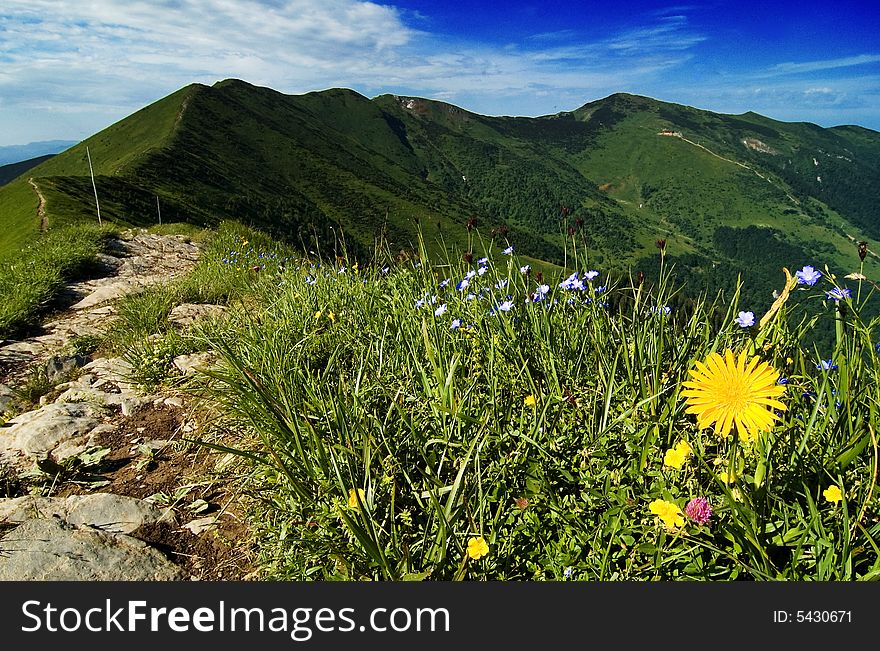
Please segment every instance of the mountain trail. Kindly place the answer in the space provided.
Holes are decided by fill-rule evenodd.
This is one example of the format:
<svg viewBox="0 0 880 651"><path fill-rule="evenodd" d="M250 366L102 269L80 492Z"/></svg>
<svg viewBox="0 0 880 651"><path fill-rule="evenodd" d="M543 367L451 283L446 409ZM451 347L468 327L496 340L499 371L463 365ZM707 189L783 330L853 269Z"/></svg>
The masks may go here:
<svg viewBox="0 0 880 651"><path fill-rule="evenodd" d="M676 132L673 134L668 134L703 150L715 157L743 168L753 173L760 178L770 183L786 194L786 196L795 206L800 207L800 202L786 190L772 179L761 173L750 166L738 161L720 155L701 144L693 141Z"/></svg>
<svg viewBox="0 0 880 651"><path fill-rule="evenodd" d="M100 255L101 277L67 284L62 300L67 306L33 336L17 341L0 342L0 492L0 580L241 580L252 577L254 563L242 545L248 531L236 509L238 492L227 479L215 479L216 463L205 448L184 442L210 417L183 392L168 389L147 396L132 378L132 367L121 357L97 357L77 352L76 338L99 337L113 329L119 299L190 272L199 258L199 248L181 236L155 235L140 231L125 233L110 243L109 254ZM4 415L36 376L51 387L30 410L7 419ZM217 306L184 305L172 311L172 325L178 328ZM184 355L174 360L182 375L196 365L199 355Z"/></svg>
<svg viewBox="0 0 880 651"><path fill-rule="evenodd" d="M38 202L37 215L40 220L40 232L46 232L48 228L48 219L45 210L45 199L40 189L32 177L27 180L32 187L38 198Z"/></svg>

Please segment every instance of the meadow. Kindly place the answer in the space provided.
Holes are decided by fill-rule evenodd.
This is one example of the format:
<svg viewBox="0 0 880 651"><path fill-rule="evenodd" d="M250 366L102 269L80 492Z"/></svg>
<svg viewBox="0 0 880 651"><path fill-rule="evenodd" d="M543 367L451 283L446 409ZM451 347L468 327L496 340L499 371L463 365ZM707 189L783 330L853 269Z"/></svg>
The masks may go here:
<svg viewBox="0 0 880 651"><path fill-rule="evenodd" d="M174 382L170 361L179 353L213 349L221 363L191 389L215 408L222 437L203 436L204 445L238 456L248 470L253 509L250 526L258 542L264 577L276 580L872 580L880 576L877 494L878 322L859 316L876 286L863 276L854 250L854 276L835 277L819 263L789 272L770 311L754 315L738 304L738 294L683 301L661 249L657 282L616 277L588 264L589 250L569 249L564 273L535 272L507 242L468 230L466 250L392 256L378 245L369 265L348 256L299 255L259 232L226 222L212 238L194 274L177 284L126 299L112 346L126 354L142 382L151 386ZM228 304L228 314L181 334L167 325L170 306L185 300ZM826 350L806 343L808 332L830 321L836 338Z"/></svg>

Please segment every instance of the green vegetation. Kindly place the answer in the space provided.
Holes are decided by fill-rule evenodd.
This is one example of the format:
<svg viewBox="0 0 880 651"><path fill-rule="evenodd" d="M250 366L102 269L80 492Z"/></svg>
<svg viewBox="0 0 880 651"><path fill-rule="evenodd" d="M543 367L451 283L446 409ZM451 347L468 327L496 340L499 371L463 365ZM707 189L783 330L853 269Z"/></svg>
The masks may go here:
<svg viewBox="0 0 880 651"><path fill-rule="evenodd" d="M0 338L8 338L36 322L64 282L88 272L112 230L95 226L80 225L73 227L54 229L40 237L32 244L22 249L17 255L0 262Z"/></svg>
<svg viewBox="0 0 880 651"><path fill-rule="evenodd" d="M268 579L579 579L583 580L732 579L850 580L875 578L880 570L877 494L878 319L866 321L859 316L874 287L870 281L849 284L853 297L834 302L825 294L839 285L825 274L816 285L777 286L784 296L763 326L740 327L737 301L684 300L669 280L667 259L654 286L581 272L576 280L545 276L546 289L516 254L507 255L489 241L468 265L454 248L440 258L422 249L418 259L361 266L354 260L283 259L259 233L225 225L197 270L207 284L230 288L228 317L188 333L199 347L218 352L223 366L204 377L202 394L221 407L228 430L222 452L235 451L254 467L257 532ZM698 427L681 390L697 362L729 349L758 355L786 382L777 424L756 436L718 435ZM806 333L825 317L834 320L837 335L829 348L814 349L802 344ZM712 514L691 505L696 497L707 500Z"/></svg>

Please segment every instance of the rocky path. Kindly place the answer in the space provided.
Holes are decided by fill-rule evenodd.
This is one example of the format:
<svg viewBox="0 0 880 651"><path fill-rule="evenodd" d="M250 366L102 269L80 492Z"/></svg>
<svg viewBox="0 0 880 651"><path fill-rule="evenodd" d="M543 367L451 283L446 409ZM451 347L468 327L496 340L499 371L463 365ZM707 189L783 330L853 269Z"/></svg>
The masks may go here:
<svg viewBox="0 0 880 651"><path fill-rule="evenodd" d="M241 579L250 568L233 546L223 541L241 537L244 525L221 507L227 496L210 483L190 480L214 469L203 449L180 440L198 426L185 394L144 395L130 380L130 367L122 358L95 358L72 353L69 344L74 337L103 334L113 327L118 299L160 282L166 282L191 270L199 258L198 248L181 237L153 235L141 232L113 241L108 254L101 256L102 276L67 286L66 302L71 306L30 338L0 344L0 415L13 403L13 387L21 386L35 369L44 369L54 389L41 399L40 407L9 419L0 426L0 580L144 580ZM213 306L179 306L171 316L182 324L218 308ZM176 360L182 374L193 367L191 359ZM28 492L19 487L37 486Z"/></svg>

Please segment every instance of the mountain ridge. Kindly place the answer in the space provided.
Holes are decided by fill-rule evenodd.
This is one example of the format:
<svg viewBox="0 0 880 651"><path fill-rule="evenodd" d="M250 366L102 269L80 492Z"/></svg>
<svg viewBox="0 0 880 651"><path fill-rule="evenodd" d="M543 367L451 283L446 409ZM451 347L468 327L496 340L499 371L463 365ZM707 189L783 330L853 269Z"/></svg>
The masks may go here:
<svg viewBox="0 0 880 651"><path fill-rule="evenodd" d="M28 172L45 196L49 225L93 218L94 200L84 148L89 147L104 217L130 226L153 223L160 207L163 218L212 225L229 218L260 227L305 248L345 238L346 246L366 254L379 234L397 250L413 250L418 229L432 243L440 238L463 251L471 244L465 224L475 216L485 237L502 234L535 264L564 265L572 228L589 252L589 263L616 270L651 269L657 257L654 240L666 239L668 256L694 277L708 279L720 263L724 276L755 275L766 300L781 267L824 261L843 270L852 258L852 239L880 239L880 222L874 217L872 190L880 179L880 133L852 125L827 129L808 123L784 123L750 112L739 115L717 114L627 93L617 93L553 115L533 117L483 116L442 101L390 94L367 97L351 89L335 88L292 96L230 78L211 85L191 84L140 110ZM21 177L0 190L0 221L33 226L34 204ZM755 238L760 228L768 253L777 250L797 259L768 260L759 271L728 253L743 248L719 246L719 232L748 241Z"/></svg>

